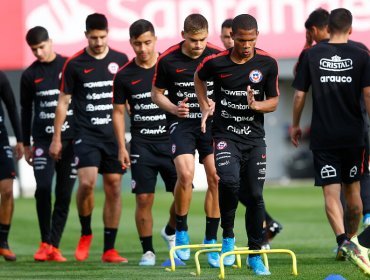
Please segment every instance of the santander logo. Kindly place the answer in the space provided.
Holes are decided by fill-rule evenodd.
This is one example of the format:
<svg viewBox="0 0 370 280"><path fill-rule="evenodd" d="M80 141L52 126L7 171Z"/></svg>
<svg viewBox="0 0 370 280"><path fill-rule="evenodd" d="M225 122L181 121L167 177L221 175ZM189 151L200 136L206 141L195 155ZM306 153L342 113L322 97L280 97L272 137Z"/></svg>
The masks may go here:
<svg viewBox="0 0 370 280"><path fill-rule="evenodd" d="M85 20L88 15L94 12L94 9L85 4L81 4L79 0L49 0L45 3L37 7L29 13L26 19L26 25L27 29L40 25L47 28L50 36L56 44L67 44L80 42L85 28Z"/></svg>

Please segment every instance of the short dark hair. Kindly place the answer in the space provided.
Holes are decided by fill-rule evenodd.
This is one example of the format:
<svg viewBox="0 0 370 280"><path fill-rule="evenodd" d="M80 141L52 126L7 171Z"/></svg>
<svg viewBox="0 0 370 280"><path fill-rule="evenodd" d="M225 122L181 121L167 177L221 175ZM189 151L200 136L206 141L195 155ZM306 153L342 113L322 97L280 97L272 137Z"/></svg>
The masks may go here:
<svg viewBox="0 0 370 280"><path fill-rule="evenodd" d="M204 30L208 31L208 22L206 18L203 15L199 14L189 14L184 21L184 32L187 33L197 33L202 30Z"/></svg>
<svg viewBox="0 0 370 280"><path fill-rule="evenodd" d="M29 46L33 45L37 45L45 41L49 40L49 37L48 32L44 27L40 26L36 26L30 29L29 29L26 35L26 39L27 43Z"/></svg>
<svg viewBox="0 0 370 280"><path fill-rule="evenodd" d="M131 25L129 29L129 34L130 38L137 38L143 34L143 33L150 32L154 35L155 35L155 32L153 24L149 21L144 19L140 19L131 24Z"/></svg>
<svg viewBox="0 0 370 280"><path fill-rule="evenodd" d="M106 17L105 16L105 15L97 13L93 13L93 14L88 15L86 19L86 31L95 30L107 30L108 28L108 22Z"/></svg>
<svg viewBox="0 0 370 280"><path fill-rule="evenodd" d="M249 30L256 29L257 32L258 30L258 25L256 19L252 16L248 14L240 14L233 19L232 24L232 31L234 34L238 32L236 31L240 29L245 30Z"/></svg>
<svg viewBox="0 0 370 280"><path fill-rule="evenodd" d="M327 26L328 25L329 13L328 11L320 7L321 8L318 8L311 13L305 22L305 28L308 30L312 28L314 26L320 29L321 29Z"/></svg>
<svg viewBox="0 0 370 280"><path fill-rule="evenodd" d="M330 33L341 33L346 32L351 28L352 24L352 15L350 11L344 8L340 8L332 10L329 16L329 21L328 26Z"/></svg>
<svg viewBox="0 0 370 280"><path fill-rule="evenodd" d="M221 29L224 28L231 28L232 26L232 21L234 21L230 18L228 19L227 19L222 23L221 28Z"/></svg>

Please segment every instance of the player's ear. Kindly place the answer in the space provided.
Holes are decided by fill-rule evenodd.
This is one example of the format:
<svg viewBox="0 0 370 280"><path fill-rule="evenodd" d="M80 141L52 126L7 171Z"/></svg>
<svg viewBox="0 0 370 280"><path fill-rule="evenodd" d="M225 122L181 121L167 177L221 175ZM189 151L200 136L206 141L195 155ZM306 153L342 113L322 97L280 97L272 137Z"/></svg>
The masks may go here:
<svg viewBox="0 0 370 280"><path fill-rule="evenodd" d="M185 38L184 33L185 35L184 31L181 31L181 35L184 40Z"/></svg>

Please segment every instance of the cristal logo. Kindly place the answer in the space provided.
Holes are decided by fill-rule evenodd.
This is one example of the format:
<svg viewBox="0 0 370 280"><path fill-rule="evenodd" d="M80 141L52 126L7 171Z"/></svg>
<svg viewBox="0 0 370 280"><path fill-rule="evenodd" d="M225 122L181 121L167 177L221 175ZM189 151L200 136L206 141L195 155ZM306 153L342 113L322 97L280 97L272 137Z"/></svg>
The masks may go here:
<svg viewBox="0 0 370 280"><path fill-rule="evenodd" d="M332 56L330 59L324 58L320 59L320 69L330 71L345 71L349 70L353 68L353 61L350 59L341 59L338 55L334 55L336 56Z"/></svg>
<svg viewBox="0 0 370 280"><path fill-rule="evenodd" d="M68 44L82 41L81 40L81 34L83 34L84 30L86 16L94 12L92 8L82 3L78 0L50 0L46 3L41 5L34 9L28 16L26 20L26 28L28 29L39 25L44 26L47 22L47 28L52 37L54 42L58 44ZM77 32L76 30L81 29Z"/></svg>

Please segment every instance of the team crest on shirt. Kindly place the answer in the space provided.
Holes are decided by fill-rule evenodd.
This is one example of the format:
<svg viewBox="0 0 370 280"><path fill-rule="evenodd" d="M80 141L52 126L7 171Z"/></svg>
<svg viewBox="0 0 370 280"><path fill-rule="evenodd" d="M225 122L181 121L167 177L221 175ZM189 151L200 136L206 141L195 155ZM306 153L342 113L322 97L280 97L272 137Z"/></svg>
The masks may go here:
<svg viewBox="0 0 370 280"><path fill-rule="evenodd" d="M111 64L110 62L108 66L108 70L111 74L115 74L117 73L119 69L119 65L115 62L111 62Z"/></svg>
<svg viewBox="0 0 370 280"><path fill-rule="evenodd" d="M44 150L41 148L37 148L35 151L35 155L38 157L42 156L44 154Z"/></svg>
<svg viewBox="0 0 370 280"><path fill-rule="evenodd" d="M263 76L261 72L262 71L260 71L256 69L254 70L252 70L249 75L249 78L252 83L258 83L262 80Z"/></svg>
<svg viewBox="0 0 370 280"><path fill-rule="evenodd" d="M225 141L222 141L218 142L216 147L218 151L219 150L222 150L226 148L227 147L227 143Z"/></svg>
<svg viewBox="0 0 370 280"><path fill-rule="evenodd" d="M174 144L172 144L172 154L175 154L176 150L176 145Z"/></svg>

